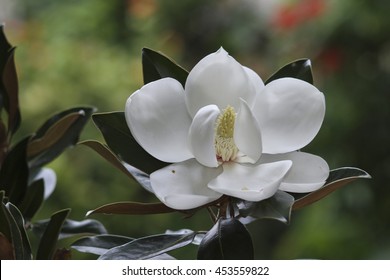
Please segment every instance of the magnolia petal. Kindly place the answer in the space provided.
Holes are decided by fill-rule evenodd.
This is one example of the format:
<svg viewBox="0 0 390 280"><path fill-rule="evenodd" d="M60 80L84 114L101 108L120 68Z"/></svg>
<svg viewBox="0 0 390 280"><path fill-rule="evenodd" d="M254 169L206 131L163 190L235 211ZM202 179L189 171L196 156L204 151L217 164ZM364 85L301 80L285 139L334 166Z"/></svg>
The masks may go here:
<svg viewBox="0 0 390 280"><path fill-rule="evenodd" d="M181 210L196 208L220 198L223 195L208 188L207 187L208 182L216 177L222 172L222 168L207 168L200 164L195 159L191 159L183 162L172 164L154 172L150 175L151 183L154 192L161 202L174 209Z"/></svg>
<svg viewBox="0 0 390 280"><path fill-rule="evenodd" d="M240 98L246 100L251 96L255 94L255 90L250 78L242 66L221 47L217 52L211 54L202 59L191 71L188 76L185 86L185 99L188 111L194 117L199 109L207 105L214 104L218 106L221 110L225 108L229 105L235 108L239 108Z"/></svg>
<svg viewBox="0 0 390 280"><path fill-rule="evenodd" d="M200 109L195 116L190 127L189 132L189 145L194 156L202 165L209 167L217 167L218 165L215 148L215 130L216 120L220 112L220 111L216 105L209 105Z"/></svg>
<svg viewBox="0 0 390 280"><path fill-rule="evenodd" d="M325 111L325 102L324 95L314 86L302 80L291 78L282 78L271 82L266 85L262 93L257 96L253 111L259 123L262 134L263 148L263 152L272 154L289 152L297 150L309 144L318 132L323 122Z"/></svg>
<svg viewBox="0 0 390 280"><path fill-rule="evenodd" d="M257 165L243 165L232 162L223 164L223 173L217 177L208 184L208 187L217 192L245 200L250 201L260 201L268 198L275 194L279 187L284 177L292 165L291 161L285 160L287 161L282 161Z"/></svg>
<svg viewBox="0 0 390 280"><path fill-rule="evenodd" d="M234 139L235 143L239 150L250 158L253 162L257 162L261 155L262 151L262 145L260 129L258 123L250 109L247 103L243 100L241 100L241 105L235 121L234 134Z"/></svg>
<svg viewBox="0 0 390 280"><path fill-rule="evenodd" d="M193 157L187 145L187 137L189 128L191 123L191 119L187 112L184 100L184 91L181 84L177 81L171 78L165 78L147 84L130 96L127 101L125 109L125 114L127 123L133 135L137 141L147 152L161 161L170 162L178 162L186 160Z"/></svg>
<svg viewBox="0 0 390 280"><path fill-rule="evenodd" d="M257 73L255 72L251 69L247 67L243 66L243 67L247 74L250 80L253 85L255 90L254 91L250 91L246 100L246 101L251 108L253 107L255 100L258 94L260 94L262 90L263 90L265 86L264 83Z"/></svg>
<svg viewBox="0 0 390 280"><path fill-rule="evenodd" d="M263 154L260 160L261 163L276 162L282 160L291 160L293 164L290 170L282 181L280 189L281 190L289 192L301 193L312 192L322 187L325 183L329 175L329 167L326 161L320 157L312 154L301 152L291 152L291 153L275 155Z"/></svg>

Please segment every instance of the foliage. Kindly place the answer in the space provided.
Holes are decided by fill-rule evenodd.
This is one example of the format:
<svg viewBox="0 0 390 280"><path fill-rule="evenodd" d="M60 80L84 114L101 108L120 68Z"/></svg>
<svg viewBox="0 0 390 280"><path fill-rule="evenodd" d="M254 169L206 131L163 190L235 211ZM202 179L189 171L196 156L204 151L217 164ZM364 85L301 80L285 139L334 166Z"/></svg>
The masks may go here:
<svg viewBox="0 0 390 280"><path fill-rule="evenodd" d="M0 161L0 196L1 206L0 215L1 219L0 238L2 246L1 259L45 259L66 258L70 257L57 249L57 242L62 231L70 229L72 235L89 232L104 233L105 229L100 223L90 220L81 225L77 222L66 219L71 209L64 209L53 214L49 220L33 222L33 218L43 203L54 190L56 183L56 176L54 171L44 166L52 161L67 149L77 143L81 132L94 110L90 107L76 107L58 113L51 117L35 132L25 137L15 144L12 140L21 123L21 115L18 98L18 83L14 60L15 48L11 46L4 34L4 26L0 25L0 108L2 117L0 121L1 132L0 137L1 148ZM30 242L28 232L36 231L37 227L41 229L38 248L34 251ZM7 122L2 121L6 118Z"/></svg>

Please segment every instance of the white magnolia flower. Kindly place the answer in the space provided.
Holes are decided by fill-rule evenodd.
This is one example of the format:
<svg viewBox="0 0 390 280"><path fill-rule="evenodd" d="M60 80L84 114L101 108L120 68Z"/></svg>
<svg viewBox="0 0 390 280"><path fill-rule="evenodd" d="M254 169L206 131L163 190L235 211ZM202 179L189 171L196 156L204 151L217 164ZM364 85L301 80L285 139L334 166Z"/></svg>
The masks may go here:
<svg viewBox="0 0 390 280"><path fill-rule="evenodd" d="M254 71L241 65L222 48L205 57L189 73L184 89L179 82L171 78L164 78L147 84L130 96L126 103L125 112L127 123L135 139L146 151L159 160L172 164L150 174L151 185L156 196L169 207L180 210L198 207L220 198L223 194L249 201L259 201L271 197L278 189L290 192L310 192L322 187L329 173L329 167L323 159L317 156L297 151L308 144L318 132L323 121L325 110L325 102L323 94L314 86L301 80L292 78L283 78L275 80L266 85Z"/></svg>

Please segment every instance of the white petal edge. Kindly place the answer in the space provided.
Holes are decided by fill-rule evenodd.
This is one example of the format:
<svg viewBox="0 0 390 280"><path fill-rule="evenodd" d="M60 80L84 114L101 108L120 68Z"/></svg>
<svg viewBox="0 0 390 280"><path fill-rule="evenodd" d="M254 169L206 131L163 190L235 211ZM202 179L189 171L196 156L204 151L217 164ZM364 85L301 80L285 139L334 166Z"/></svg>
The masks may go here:
<svg viewBox="0 0 390 280"><path fill-rule="evenodd" d="M183 210L196 208L211 202L221 197L221 194L212 190L207 187L208 182L216 177L222 172L222 168L207 168L200 164L195 159L191 159L183 162L172 164L154 172L150 176L153 191L160 201L169 207L179 210Z"/></svg>
<svg viewBox="0 0 390 280"><path fill-rule="evenodd" d="M243 66L243 67L246 72L248 76L250 81L252 84L254 88L254 91L250 91L246 99L246 101L251 109L252 108L253 108L257 95L261 93L265 86L264 83L260 77L256 72L249 68L245 66Z"/></svg>
<svg viewBox="0 0 390 280"><path fill-rule="evenodd" d="M243 100L241 100L241 105L235 121L234 134L234 140L236 145L240 151L251 159L251 162L257 162L261 155L262 151L262 144L261 137L260 128L256 119L253 115L247 103Z"/></svg>
<svg viewBox="0 0 390 280"><path fill-rule="evenodd" d="M184 100L184 90L181 84L177 81L171 78L165 78L147 84L130 96L126 102L125 111L126 120L131 132L139 144L150 154L161 161L170 162L180 162L193 157L189 149L187 141L188 131L191 123L191 119L187 112Z"/></svg>
<svg viewBox="0 0 390 280"><path fill-rule="evenodd" d="M255 95L255 89L248 74L241 65L221 47L218 51L207 56L198 62L190 72L186 81L185 88L185 99L188 110L191 116L195 116L198 110L206 105L215 104L222 110L229 105L236 109L239 108L240 98L247 100L250 96Z"/></svg>
<svg viewBox="0 0 390 280"><path fill-rule="evenodd" d="M312 141L318 132L322 124L325 113L325 99L323 94L314 86L302 80L291 78L282 78L273 81L266 85L263 91L257 96L253 111L259 123L262 134L263 146L263 153L273 154L291 152L302 148Z"/></svg>
<svg viewBox="0 0 390 280"><path fill-rule="evenodd" d="M210 167L217 167L218 165L215 148L215 129L216 121L220 112L220 111L216 105L209 105L200 109L195 116L190 127L189 132L188 140L192 153L199 163L205 166Z"/></svg>
<svg viewBox="0 0 390 280"><path fill-rule="evenodd" d="M322 187L325 183L329 175L329 167L326 161L320 157L315 155L303 152L291 152L291 153L276 155L263 154L260 160L261 163L278 161L283 160L291 160L293 164L290 170L284 179L281 184L280 190L289 192L300 193L312 192Z"/></svg>
<svg viewBox="0 0 390 280"><path fill-rule="evenodd" d="M282 161L257 165L244 165L232 162L223 164L223 173L217 177L208 184L209 188L217 192L223 193L223 194L249 201L260 201L268 198L274 195L279 188L284 177L292 165L291 161L285 160L287 161Z"/></svg>

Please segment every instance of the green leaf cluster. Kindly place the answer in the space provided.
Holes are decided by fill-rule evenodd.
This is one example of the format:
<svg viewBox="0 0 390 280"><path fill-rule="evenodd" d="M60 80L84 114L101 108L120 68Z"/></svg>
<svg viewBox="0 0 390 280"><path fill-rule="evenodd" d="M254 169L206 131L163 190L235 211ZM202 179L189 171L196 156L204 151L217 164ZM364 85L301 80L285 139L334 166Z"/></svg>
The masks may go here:
<svg viewBox="0 0 390 280"><path fill-rule="evenodd" d="M45 259L64 258L68 257L66 253L61 255L57 249L57 241L66 231L71 235L78 235L84 233L102 233L107 232L102 225L92 220L87 220L80 223L66 219L71 209L66 209L56 212L46 221L33 221L34 217L44 202L54 190L56 185L56 175L52 169L45 167L46 164L50 163L70 147L75 146L84 127L95 109L91 107L77 107L62 111L50 117L34 132L26 136L18 142L13 141L13 137L18 130L22 121L18 95L18 81L14 60L15 48L8 41L4 33L4 26L0 24L0 204L0 242L1 248L0 259ZM31 230L36 232L40 229L38 246L35 251L31 246L29 234Z"/></svg>

